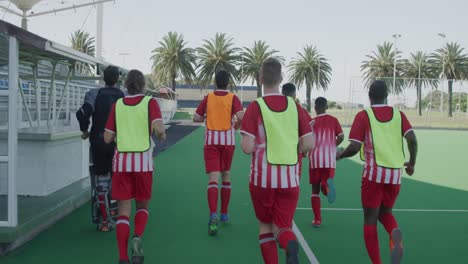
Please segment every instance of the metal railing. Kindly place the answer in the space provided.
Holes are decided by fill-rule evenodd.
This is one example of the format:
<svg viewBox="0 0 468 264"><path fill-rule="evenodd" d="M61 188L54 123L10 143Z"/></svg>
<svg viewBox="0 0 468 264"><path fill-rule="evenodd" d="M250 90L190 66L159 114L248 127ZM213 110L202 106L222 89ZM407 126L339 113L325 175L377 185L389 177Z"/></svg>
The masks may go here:
<svg viewBox="0 0 468 264"><path fill-rule="evenodd" d="M73 73L72 69L65 80L56 80L53 75L48 79L41 79L37 78L27 79L19 79L18 82L19 87L17 108L18 112L19 128L38 127L50 127L71 126L75 125L74 113L79 109L83 102L84 95L91 89L96 88L96 84L92 81L76 81L70 80ZM5 74L0 73L0 90L8 90L9 82ZM0 116L0 129L7 129L7 118ZM7 113L1 110L8 107L8 101L4 100L0 97L0 112Z"/></svg>

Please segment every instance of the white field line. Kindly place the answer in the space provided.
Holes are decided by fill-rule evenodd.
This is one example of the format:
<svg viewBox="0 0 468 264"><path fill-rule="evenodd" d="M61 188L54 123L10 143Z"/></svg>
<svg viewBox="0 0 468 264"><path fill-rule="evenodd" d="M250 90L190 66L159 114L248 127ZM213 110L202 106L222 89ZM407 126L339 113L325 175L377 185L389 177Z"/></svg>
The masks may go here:
<svg viewBox="0 0 468 264"><path fill-rule="evenodd" d="M468 213L468 210L464 209L393 209L393 211L398 212L437 212L456 213ZM361 211L364 209L360 208L323 208L320 210L327 211ZM312 208L295 208L298 210L312 210Z"/></svg>
<svg viewBox="0 0 468 264"><path fill-rule="evenodd" d="M305 240L302 234L297 226L293 220L293 231L295 234L299 242L305 253L311 264L320 264L306 241Z"/></svg>

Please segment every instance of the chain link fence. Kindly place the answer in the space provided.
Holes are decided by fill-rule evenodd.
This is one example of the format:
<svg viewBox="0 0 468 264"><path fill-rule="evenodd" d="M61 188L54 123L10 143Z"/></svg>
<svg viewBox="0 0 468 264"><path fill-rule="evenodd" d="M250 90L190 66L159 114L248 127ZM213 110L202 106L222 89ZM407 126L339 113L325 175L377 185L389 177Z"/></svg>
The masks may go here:
<svg viewBox="0 0 468 264"><path fill-rule="evenodd" d="M464 80L417 79L405 78L380 78L388 83L391 91L394 84L401 91L389 93L388 104L397 108L404 112L415 127L436 128L447 128L468 129L468 113L467 109L468 97L468 81ZM349 82L348 101L336 104L340 107L333 109L329 109L331 113L338 117L343 125L351 125L356 114L357 113L370 105L368 94L368 85L365 79L361 77L352 77ZM449 101L450 97L449 88L449 82L452 87L451 110ZM420 84L421 92L419 97L417 88Z"/></svg>

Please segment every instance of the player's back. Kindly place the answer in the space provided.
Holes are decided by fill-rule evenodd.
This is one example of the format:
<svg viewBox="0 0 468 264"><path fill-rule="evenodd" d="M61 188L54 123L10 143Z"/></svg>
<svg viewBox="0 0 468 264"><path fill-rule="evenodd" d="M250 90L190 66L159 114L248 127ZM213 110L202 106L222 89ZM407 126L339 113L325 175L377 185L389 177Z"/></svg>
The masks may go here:
<svg viewBox="0 0 468 264"><path fill-rule="evenodd" d="M335 117L328 114L322 114L312 119L311 123L315 138L315 142L314 147L309 156L310 162L312 168L335 168L336 166L335 155L336 157L336 144L337 136L343 133L339 121Z"/></svg>

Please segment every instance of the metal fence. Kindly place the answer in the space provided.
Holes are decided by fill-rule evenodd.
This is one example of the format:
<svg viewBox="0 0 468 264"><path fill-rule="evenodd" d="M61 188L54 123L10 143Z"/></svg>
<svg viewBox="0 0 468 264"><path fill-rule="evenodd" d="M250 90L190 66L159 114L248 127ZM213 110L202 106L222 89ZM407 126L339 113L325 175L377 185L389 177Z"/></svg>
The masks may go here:
<svg viewBox="0 0 468 264"><path fill-rule="evenodd" d="M75 126L76 122L74 114L82 104L85 93L91 89L96 88L95 81L80 81L72 79L73 73L73 69L65 70L65 76L62 69L55 69L56 74L52 74L54 71L49 65L42 65L37 72L39 74L34 74L34 70L28 69L27 65L21 65L19 84L18 101L18 111L19 128L38 127L46 127ZM6 97L0 97L0 129L7 129L7 112L8 102ZM9 81L6 73L0 69L0 90L8 90ZM51 76L46 78L43 76Z"/></svg>
<svg viewBox="0 0 468 264"><path fill-rule="evenodd" d="M468 129L468 111L467 107L468 99L468 81L464 80L419 79L401 78L397 78L394 82L392 78L380 78L388 83L389 89L392 90L393 82L399 91L390 93L388 97L388 104L392 106L396 107L405 113L413 125L418 127L439 128L459 128ZM349 93L347 102L341 103L342 110L332 110L339 118L344 125L351 125L354 117L357 112L370 105L368 94L368 84L364 78L360 77L352 77L349 83ZM451 116L449 116L449 80L452 84L452 111ZM421 84L421 111L419 111L419 103L416 85Z"/></svg>

